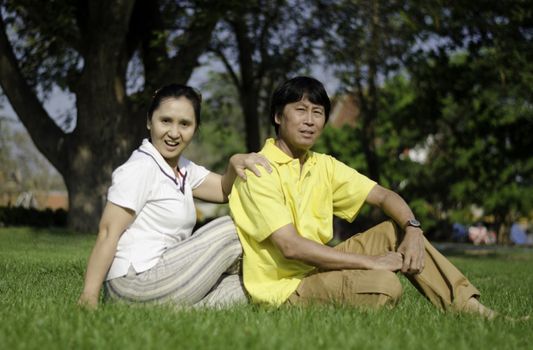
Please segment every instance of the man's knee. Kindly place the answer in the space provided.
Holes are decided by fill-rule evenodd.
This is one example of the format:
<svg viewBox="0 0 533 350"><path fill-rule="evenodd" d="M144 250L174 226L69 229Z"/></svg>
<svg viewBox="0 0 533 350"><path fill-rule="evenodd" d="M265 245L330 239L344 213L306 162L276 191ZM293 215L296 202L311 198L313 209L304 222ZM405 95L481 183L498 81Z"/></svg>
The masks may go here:
<svg viewBox="0 0 533 350"><path fill-rule="evenodd" d="M384 234L396 237L398 232L399 232L399 228L397 224L393 221L391 220L387 220L375 226L380 228L380 230L378 230Z"/></svg>
<svg viewBox="0 0 533 350"><path fill-rule="evenodd" d="M400 234L400 230L396 223L391 220L382 222L374 227L374 234L378 234L382 236L384 241L386 241L388 246L387 249L390 250L395 250L397 247L398 241L401 236Z"/></svg>
<svg viewBox="0 0 533 350"><path fill-rule="evenodd" d="M388 271L380 271L383 272L383 276L381 276L381 281L383 290L383 294L385 294L389 296L391 302L395 304L399 301L402 295L403 288L400 281L398 277L395 273Z"/></svg>

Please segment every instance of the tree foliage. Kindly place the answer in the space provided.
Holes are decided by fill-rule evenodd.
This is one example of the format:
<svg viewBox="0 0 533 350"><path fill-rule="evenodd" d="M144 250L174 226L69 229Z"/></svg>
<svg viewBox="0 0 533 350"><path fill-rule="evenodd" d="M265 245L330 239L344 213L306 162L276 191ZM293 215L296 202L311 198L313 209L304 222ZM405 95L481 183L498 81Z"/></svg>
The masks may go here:
<svg viewBox="0 0 533 350"><path fill-rule="evenodd" d="M145 106L155 88L170 81L186 83L201 56L223 65L225 73L211 75L205 86L204 121L199 137L187 152L194 159L200 159L221 172L230 153L258 149L266 133L260 131L267 120L268 99L275 86L291 74L308 72L313 61L333 69L341 82L341 93L352 93L360 103L359 123L355 129L327 129L317 149L329 152L407 198L428 227L467 211L474 205L481 208L503 227L520 215L527 215L533 210L531 136L533 130L531 90L533 83L533 10L526 0L458 2L407 0L402 1L326 0L227 1L222 4L213 0L165 1L90 1L56 0L45 2L26 0L0 0L0 84L37 147L62 175L70 195L70 226L82 230L95 229L112 169L124 160L145 134ZM70 121L76 126L70 134L56 124L41 105L55 86L73 94L77 104Z"/></svg>
<svg viewBox="0 0 533 350"><path fill-rule="evenodd" d="M377 113L373 116L375 153L379 161L381 182L403 194L413 205L418 215L431 225L436 225L440 220L465 219L473 206L484 209L486 219L492 219L502 234L518 216L529 216L533 207L532 145L530 135L533 128L533 114L530 90L533 70L531 45L533 40L532 11L525 1L455 3L420 2L417 11L405 11L404 19L416 30L417 42L402 54L402 73L387 79L377 86ZM353 141L350 148L340 143L349 131L327 131L326 138L341 157L345 157L369 173L369 163L360 164L365 142L364 115L363 120L353 132ZM370 84L364 84L362 91L372 91ZM353 71L357 71L357 63L354 63Z"/></svg>
<svg viewBox="0 0 533 350"><path fill-rule="evenodd" d="M207 97L202 105L202 123L192 142L185 152L187 157L202 164L211 170L219 173L223 173L228 163L230 156L236 153L242 153L246 151L245 139L241 136L245 134L245 127L243 121L242 110L239 105L239 96L237 90L232 84L228 84L228 78L226 73L221 73L211 72L206 82L201 87L201 89Z"/></svg>
<svg viewBox="0 0 533 350"><path fill-rule="evenodd" d="M381 162L379 158L376 129L381 106L379 100L380 84L384 79L399 71L417 38L418 28L411 19L417 9L410 1L403 1L362 0L354 1L326 1L319 1L317 16L321 19L321 24L329 29L328 34L323 40L327 62L334 64L337 73L347 91L355 96L359 103L361 132L353 136L361 138L361 149L366 159L368 175L376 181L381 179Z"/></svg>
<svg viewBox="0 0 533 350"><path fill-rule="evenodd" d="M244 120L247 151L258 151L262 145L261 127L270 125L267 116L270 96L276 86L287 78L288 73L305 71L312 61L316 41L321 33L313 25L309 1L293 0L278 0L274 1L255 0L246 2L238 1L230 2L230 9L219 23L213 37L210 50L226 69L228 81L236 88Z"/></svg>
<svg viewBox="0 0 533 350"><path fill-rule="evenodd" d="M417 186L434 202L438 199L444 208L452 208L463 211L473 205L483 209L485 214L500 228L500 242L505 239L504 233L518 217L530 215L533 208L532 191L533 179L531 151L533 145L529 136L533 128L533 110L530 89L533 73L533 52L526 48L531 47L533 39L533 14L530 5L522 1L510 1L490 2L484 1L443 6L425 18L426 29L436 43L432 50L412 56L411 73L414 86L417 91L420 118L431 116L421 122L421 129L433 136L429 157L432 162L423 168L425 181Z"/></svg>

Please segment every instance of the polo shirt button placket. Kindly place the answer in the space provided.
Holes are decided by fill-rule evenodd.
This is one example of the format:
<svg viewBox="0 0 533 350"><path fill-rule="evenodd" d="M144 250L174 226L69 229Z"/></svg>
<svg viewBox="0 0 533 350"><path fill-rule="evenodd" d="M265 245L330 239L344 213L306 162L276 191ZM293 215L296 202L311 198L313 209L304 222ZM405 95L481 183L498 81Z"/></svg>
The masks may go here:
<svg viewBox="0 0 533 350"><path fill-rule="evenodd" d="M291 163L293 179L295 180L295 183L297 191L297 195L299 198L301 187L300 174L301 176L300 170L301 172L299 160L295 159L291 162Z"/></svg>

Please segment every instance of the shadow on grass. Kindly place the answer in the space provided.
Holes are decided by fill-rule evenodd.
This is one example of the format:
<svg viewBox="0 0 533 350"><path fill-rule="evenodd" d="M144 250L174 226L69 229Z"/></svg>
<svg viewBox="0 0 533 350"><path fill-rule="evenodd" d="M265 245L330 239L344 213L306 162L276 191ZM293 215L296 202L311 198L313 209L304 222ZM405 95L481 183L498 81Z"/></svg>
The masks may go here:
<svg viewBox="0 0 533 350"><path fill-rule="evenodd" d="M471 258L473 259L478 258L499 258L517 260L533 260L533 247L529 246L503 246L499 245L481 246L477 246L465 243L445 243L439 242L437 243L432 243L440 252L446 256L452 257Z"/></svg>
<svg viewBox="0 0 533 350"><path fill-rule="evenodd" d="M52 226L48 227L41 227L19 226L8 226L6 227L0 227L0 233L5 232L5 233L18 234L42 235L63 236L82 236L86 234L77 233L73 231L63 227Z"/></svg>

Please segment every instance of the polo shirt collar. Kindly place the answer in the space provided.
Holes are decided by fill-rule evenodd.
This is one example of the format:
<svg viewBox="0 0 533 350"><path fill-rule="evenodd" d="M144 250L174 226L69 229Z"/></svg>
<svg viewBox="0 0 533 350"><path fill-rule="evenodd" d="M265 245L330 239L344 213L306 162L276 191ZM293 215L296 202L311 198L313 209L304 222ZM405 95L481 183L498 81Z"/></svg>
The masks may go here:
<svg viewBox="0 0 533 350"><path fill-rule="evenodd" d="M142 152L147 153L152 156L153 160L154 159L161 169L165 171L168 175L173 175L171 176L175 178L174 172L172 168L170 166L165 160L160 153L153 145L147 138L143 139L142 143L138 150Z"/></svg>
<svg viewBox="0 0 533 350"><path fill-rule="evenodd" d="M294 159L281 150L280 148L276 146L274 138L268 138L266 141L262 151L267 158L279 164L284 164L292 162ZM308 150L308 156L305 164L312 165L316 163L316 156L314 152Z"/></svg>

